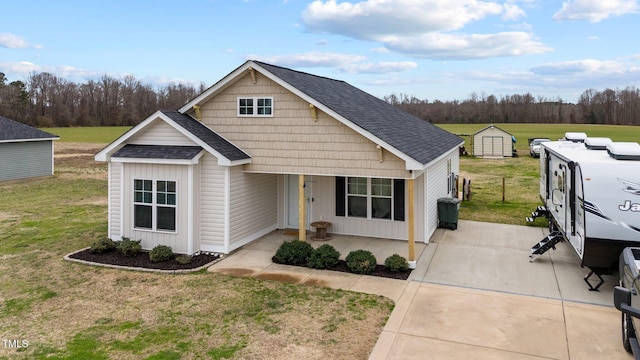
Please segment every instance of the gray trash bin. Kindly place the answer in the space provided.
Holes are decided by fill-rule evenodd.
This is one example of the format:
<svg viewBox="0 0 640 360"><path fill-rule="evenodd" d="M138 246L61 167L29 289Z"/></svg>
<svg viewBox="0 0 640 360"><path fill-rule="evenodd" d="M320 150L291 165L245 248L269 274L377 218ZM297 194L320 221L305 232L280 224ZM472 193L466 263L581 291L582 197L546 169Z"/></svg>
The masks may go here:
<svg viewBox="0 0 640 360"><path fill-rule="evenodd" d="M458 216L460 204L460 199L456 198L439 198L437 202L438 204L438 227L447 228L454 230L458 229L457 228L458 222Z"/></svg>

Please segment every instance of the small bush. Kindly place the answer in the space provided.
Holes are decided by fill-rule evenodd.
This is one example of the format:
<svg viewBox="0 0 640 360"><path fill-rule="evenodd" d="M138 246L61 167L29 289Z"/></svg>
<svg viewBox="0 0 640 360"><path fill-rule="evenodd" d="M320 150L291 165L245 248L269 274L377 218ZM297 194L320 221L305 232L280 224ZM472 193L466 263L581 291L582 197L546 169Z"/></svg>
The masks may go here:
<svg viewBox="0 0 640 360"><path fill-rule="evenodd" d="M116 243L112 240L108 238L101 238L92 244L90 251L91 253L95 253L97 254L109 252L115 250L116 246Z"/></svg>
<svg viewBox="0 0 640 360"><path fill-rule="evenodd" d="M368 250L354 250L349 253L345 259L347 265L350 271L357 274L371 274L375 270L377 263L375 256Z"/></svg>
<svg viewBox="0 0 640 360"><path fill-rule="evenodd" d="M172 258L173 254L172 250L170 246L162 245L158 245L152 249L149 253L149 255L150 261L155 262L160 262L169 260Z"/></svg>
<svg viewBox="0 0 640 360"><path fill-rule="evenodd" d="M328 244L324 244L314 250L309 258L307 265L312 268L319 269L326 269L331 268L337 264L339 260L340 253L332 246Z"/></svg>
<svg viewBox="0 0 640 360"><path fill-rule="evenodd" d="M132 240L123 236L122 240L117 243L117 250L124 256L132 257L137 255L142 252L141 241L139 240Z"/></svg>
<svg viewBox="0 0 640 360"><path fill-rule="evenodd" d="M191 263L192 259L192 257L187 255L180 255L175 258L177 263L184 265Z"/></svg>
<svg viewBox="0 0 640 360"><path fill-rule="evenodd" d="M313 251L313 247L307 242L299 240L295 240L288 242L284 242L278 249L275 255L272 259L275 263L291 265L306 265Z"/></svg>
<svg viewBox="0 0 640 360"><path fill-rule="evenodd" d="M404 272L408 270L408 264L407 259L397 254L394 254L385 259L385 265L390 271L395 272Z"/></svg>

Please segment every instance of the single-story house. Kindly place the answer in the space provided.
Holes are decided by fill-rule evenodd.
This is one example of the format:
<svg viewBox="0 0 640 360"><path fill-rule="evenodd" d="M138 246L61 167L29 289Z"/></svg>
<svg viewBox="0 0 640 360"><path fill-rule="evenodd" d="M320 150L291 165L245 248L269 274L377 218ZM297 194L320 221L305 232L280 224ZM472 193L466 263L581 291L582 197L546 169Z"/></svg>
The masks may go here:
<svg viewBox="0 0 640 360"><path fill-rule="evenodd" d="M479 157L513 157L513 135L493 125L489 125L473 134L473 155Z"/></svg>
<svg viewBox="0 0 640 360"><path fill-rule="evenodd" d="M41 176L54 175L54 140L59 140L58 136L49 133L19 122L0 116L0 181L21 179Z"/></svg>
<svg viewBox="0 0 640 360"><path fill-rule="evenodd" d="M462 139L344 82L255 61L247 61L177 111L157 111L95 155L95 160L108 162L109 192L108 236L115 240L125 237L142 240L143 247L149 249L159 244L171 246L174 252L189 254L199 251L228 253L276 229L298 229L299 238L304 240L312 222L323 220L331 223L330 233L405 240L409 242L409 260L413 261L412 249L415 241L427 242L437 227L437 198L456 196L454 179L459 169L458 146L463 143Z"/></svg>

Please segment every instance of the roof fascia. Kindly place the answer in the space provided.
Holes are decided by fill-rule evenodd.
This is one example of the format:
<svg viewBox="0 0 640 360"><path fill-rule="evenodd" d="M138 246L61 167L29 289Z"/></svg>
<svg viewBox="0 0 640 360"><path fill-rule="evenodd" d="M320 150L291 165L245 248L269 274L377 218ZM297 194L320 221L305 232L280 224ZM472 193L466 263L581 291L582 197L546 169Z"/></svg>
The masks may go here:
<svg viewBox="0 0 640 360"><path fill-rule="evenodd" d="M0 139L0 143L7 143L24 142L28 142L47 141L55 141L61 139L58 137L53 137L51 138L39 138L21 139L1 140Z"/></svg>
<svg viewBox="0 0 640 360"><path fill-rule="evenodd" d="M193 110L193 105L200 105L208 100L220 91L225 88L232 83L248 69L253 66L258 66L250 60L234 70L215 84L195 98L187 103L177 111L184 114Z"/></svg>

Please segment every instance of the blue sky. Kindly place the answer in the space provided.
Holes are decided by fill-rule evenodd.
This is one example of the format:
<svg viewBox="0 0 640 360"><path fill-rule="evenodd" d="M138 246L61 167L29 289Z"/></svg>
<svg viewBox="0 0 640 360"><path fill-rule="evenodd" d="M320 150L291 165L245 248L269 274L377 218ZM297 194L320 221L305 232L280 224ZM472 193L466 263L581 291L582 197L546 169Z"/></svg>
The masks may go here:
<svg viewBox="0 0 640 360"><path fill-rule="evenodd" d="M248 59L252 59L346 81L376 96L404 94L430 100L464 100L474 93L479 97L531 93L534 97L575 103L584 90L623 89L630 86L640 87L640 0L514 0L500 1L478 0L304 0L185 0L23 1L3 2L0 26L0 72L4 72L9 80L26 80L31 72L49 72L76 82L108 75L119 78L130 74L143 82L162 85L172 82L212 85Z"/></svg>

